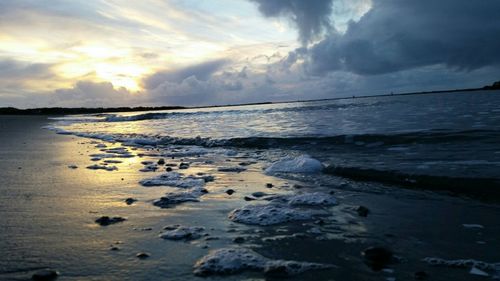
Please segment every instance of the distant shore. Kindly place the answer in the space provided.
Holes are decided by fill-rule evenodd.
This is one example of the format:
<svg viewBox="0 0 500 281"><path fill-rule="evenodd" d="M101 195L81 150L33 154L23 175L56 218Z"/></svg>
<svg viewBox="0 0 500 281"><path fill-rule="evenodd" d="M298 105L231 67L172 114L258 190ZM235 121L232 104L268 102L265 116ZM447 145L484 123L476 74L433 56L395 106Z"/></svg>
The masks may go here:
<svg viewBox="0 0 500 281"><path fill-rule="evenodd" d="M135 107L98 107L94 108L78 107L72 108L58 107L38 108L20 109L13 107L0 107L0 115L62 115L85 114L111 113L126 112L158 111L161 110L173 110L199 108L213 108L220 107L243 106L254 105L275 104L299 102L326 101L331 100L339 100L357 98L365 98L391 96L397 96L418 95L443 93L466 92L481 91L496 90L500 90L500 80L490 85L478 88L453 89L428 91L413 92L381 94L371 95L355 96L319 99L282 101L274 102L261 102L237 104L199 106L192 107L178 106L167 106L149 107L145 106Z"/></svg>

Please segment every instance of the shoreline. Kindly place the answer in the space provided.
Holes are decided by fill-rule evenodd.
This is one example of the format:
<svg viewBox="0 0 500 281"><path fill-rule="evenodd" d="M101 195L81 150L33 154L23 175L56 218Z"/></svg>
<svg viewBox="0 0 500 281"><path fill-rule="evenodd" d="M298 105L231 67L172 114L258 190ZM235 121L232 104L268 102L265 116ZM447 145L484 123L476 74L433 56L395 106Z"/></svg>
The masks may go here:
<svg viewBox="0 0 500 281"><path fill-rule="evenodd" d="M449 260L474 259L492 263L498 261L497 249L500 245L498 235L500 228L496 222L500 206L469 199L452 197L431 192L400 189L375 183L358 182L328 175L321 176L324 181L309 181L306 177L290 178L265 175L262 169L268 164L264 159L280 159L281 151L257 152L253 149L207 149L207 153L179 146L137 147L59 134L40 128L51 121L43 117L5 117L0 117L2 165L0 175L6 180L0 192L1 202L7 202L0 207L1 251L9 254L0 258L0 279L25 280L39 268L49 267L60 271L60 280L77 280L83 278L98 280L148 280L166 278L173 280L207 280L193 274L193 265L212 251L228 248L249 249L273 260L283 259L337 265L333 269L307 271L288 280L383 280L387 278L411 280L416 272L424 271L434 280L484 280L479 276L469 274L468 269L429 266L422 258L437 257ZM228 216L234 210L246 206L270 204L267 200L257 198L249 202L243 198L261 192L279 195L321 192L332 194L339 204L317 208L329 214L315 219L262 226L231 221ZM216 178L204 186L208 193L199 198L199 202L188 202L167 208L156 207L153 203L167 192L186 190L168 187L142 186L141 181L163 174L165 170L149 171L147 160L156 163L162 158L177 172L187 175L205 174ZM398 258L385 265L386 271L373 271L365 262L359 252L371 246L388 247ZM175 224L203 227L208 236L180 241L160 239L164 227ZM260 271L244 271L224 276L224 280L264 279ZM93 221L102 216L123 216L126 221L107 226L99 226ZM108 164L116 166L117 170L93 170L85 167L103 163L107 160L122 161ZM242 162L251 163L241 172L220 168L237 166ZM114 152L116 158L103 158L93 162L94 155ZM361 205L370 210L366 217L360 216L356 210ZM139 200L128 206L125 201L126 197ZM187 169L178 169L181 162L191 163ZM135 256L140 253L147 253L149 257L141 260ZM119 157L126 150L132 157ZM228 189L234 190L234 194L227 193Z"/></svg>

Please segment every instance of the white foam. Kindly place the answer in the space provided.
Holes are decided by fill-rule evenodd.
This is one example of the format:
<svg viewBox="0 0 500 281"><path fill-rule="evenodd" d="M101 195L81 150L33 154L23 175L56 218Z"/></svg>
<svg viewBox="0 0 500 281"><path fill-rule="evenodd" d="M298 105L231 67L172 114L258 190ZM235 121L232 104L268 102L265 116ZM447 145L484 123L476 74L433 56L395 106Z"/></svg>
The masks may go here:
<svg viewBox="0 0 500 281"><path fill-rule="evenodd" d="M185 177L181 174L176 172L168 172L163 174L156 177L141 180L139 183L144 186L167 186L183 188L201 187L204 186L207 181L213 180L213 177L205 175L203 176L192 176Z"/></svg>
<svg viewBox="0 0 500 281"><path fill-rule="evenodd" d="M484 226L479 224L462 224L463 227L468 228L477 228L481 229L485 227Z"/></svg>
<svg viewBox="0 0 500 281"><path fill-rule="evenodd" d="M159 237L165 239L172 240L193 239L197 239L201 237L201 233L204 231L204 227L192 227L177 225L172 225L164 228L166 231L160 234Z"/></svg>
<svg viewBox="0 0 500 281"><path fill-rule="evenodd" d="M221 274L232 274L247 270L253 270L262 271L270 275L290 276L314 269L325 269L335 267L332 265L295 261L277 260L273 260L263 256L249 249L241 248L223 248L211 252L195 263L194 270L195 275L202 276Z"/></svg>
<svg viewBox="0 0 500 281"><path fill-rule="evenodd" d="M310 193L305 193L294 195L288 198L288 205L299 205L320 206L328 206L337 205L338 203L335 197L327 193L319 192L314 192Z"/></svg>
<svg viewBox="0 0 500 281"><path fill-rule="evenodd" d="M101 170L112 171L117 170L119 169L115 166L111 166L103 165L94 164L86 167L88 169L96 170L103 169Z"/></svg>
<svg viewBox="0 0 500 281"><path fill-rule="evenodd" d="M272 174L281 172L284 173L317 173L322 171L323 167L321 162L306 155L295 157L286 157L280 160L273 163L268 167L264 170L268 174Z"/></svg>
<svg viewBox="0 0 500 281"><path fill-rule="evenodd" d="M230 212L228 216L231 221L252 225L261 225L263 226L276 224L293 221L306 220L311 219L314 215L325 214L324 212L318 211L303 210L291 208L289 205L269 203L264 205L248 205L241 208L238 208Z"/></svg>
<svg viewBox="0 0 500 281"><path fill-rule="evenodd" d="M174 205L186 202L199 202L199 197L205 193L203 188L195 188L187 191L170 192L165 194L164 196L156 200L152 203L156 206L164 208L168 208Z"/></svg>
<svg viewBox="0 0 500 281"><path fill-rule="evenodd" d="M500 270L500 262L494 263L489 263L472 259L466 259L448 260L440 258L432 257L427 257L421 260L433 266L444 266L449 267L466 268L470 267L470 268L474 267L481 270Z"/></svg>
<svg viewBox="0 0 500 281"><path fill-rule="evenodd" d="M208 153L209 151L208 149L201 147L186 147L186 148L175 150L177 151L172 151L165 153L162 154L162 156L167 157L185 157L203 155Z"/></svg>
<svg viewBox="0 0 500 281"><path fill-rule="evenodd" d="M153 172L157 170L159 168L157 164L148 164L150 165L146 165L141 169L138 171L142 172Z"/></svg>

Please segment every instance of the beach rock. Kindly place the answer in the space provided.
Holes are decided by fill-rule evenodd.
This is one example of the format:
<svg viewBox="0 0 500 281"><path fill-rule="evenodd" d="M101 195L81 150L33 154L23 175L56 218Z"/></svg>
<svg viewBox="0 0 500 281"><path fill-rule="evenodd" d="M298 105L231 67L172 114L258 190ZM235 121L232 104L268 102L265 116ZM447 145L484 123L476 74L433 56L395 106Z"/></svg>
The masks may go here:
<svg viewBox="0 0 500 281"><path fill-rule="evenodd" d="M266 183L266 187L268 188L272 188L274 185L271 183Z"/></svg>
<svg viewBox="0 0 500 281"><path fill-rule="evenodd" d="M114 217L110 218L109 216L103 216L95 220L96 223L102 226L106 226L108 225L117 223L125 221L127 219L120 217Z"/></svg>
<svg viewBox="0 0 500 281"><path fill-rule="evenodd" d="M235 167L228 166L226 167L219 167L218 170L220 172L234 172L239 173L245 171L246 169L242 167L235 166Z"/></svg>
<svg viewBox="0 0 500 281"><path fill-rule="evenodd" d="M232 189L228 189L227 191L226 189L226 193L229 195L235 194L233 193L236 192Z"/></svg>
<svg viewBox="0 0 500 281"><path fill-rule="evenodd" d="M370 211L367 207L362 206L358 206L356 209L356 213L357 212L359 216L363 217L367 217Z"/></svg>
<svg viewBox="0 0 500 281"><path fill-rule="evenodd" d="M164 169L168 172L171 172L173 169L170 167L166 167L166 169Z"/></svg>
<svg viewBox="0 0 500 281"><path fill-rule="evenodd" d="M415 280L424 280L428 278L430 276L424 271L417 271L419 272L415 272L414 277Z"/></svg>
<svg viewBox="0 0 500 281"><path fill-rule="evenodd" d="M131 205L135 202L139 200L132 198L127 198L126 200L125 198L125 202L127 205Z"/></svg>
<svg viewBox="0 0 500 281"><path fill-rule="evenodd" d="M179 169L188 169L190 165L189 163L183 162L179 164Z"/></svg>
<svg viewBox="0 0 500 281"><path fill-rule="evenodd" d="M371 247L364 249L361 253L361 254L364 259L365 263L373 269L373 270L378 271L382 269L388 264L391 262L393 256L392 251L386 248L382 247Z"/></svg>
<svg viewBox="0 0 500 281"><path fill-rule="evenodd" d="M258 198L260 198L268 195L270 195L264 192L255 192L251 194L253 195L251 196Z"/></svg>
<svg viewBox="0 0 500 281"><path fill-rule="evenodd" d="M164 165L165 164L165 160L162 158L158 160L157 163L159 165Z"/></svg>
<svg viewBox="0 0 500 281"><path fill-rule="evenodd" d="M239 244L246 242L244 241L246 240L242 237L237 237L233 239L233 242Z"/></svg>
<svg viewBox="0 0 500 281"><path fill-rule="evenodd" d="M145 252L140 252L136 254L136 257L140 259L145 259L150 257L150 254L149 254Z"/></svg>
<svg viewBox="0 0 500 281"><path fill-rule="evenodd" d="M76 165L68 165L68 168L72 169L76 169L79 167Z"/></svg>
<svg viewBox="0 0 500 281"><path fill-rule="evenodd" d="M51 281L57 279L59 275L59 272L51 269L43 269L38 271L33 274L31 279L37 281Z"/></svg>
<svg viewBox="0 0 500 281"><path fill-rule="evenodd" d="M244 200L247 201L252 201L257 199L249 196L244 196Z"/></svg>

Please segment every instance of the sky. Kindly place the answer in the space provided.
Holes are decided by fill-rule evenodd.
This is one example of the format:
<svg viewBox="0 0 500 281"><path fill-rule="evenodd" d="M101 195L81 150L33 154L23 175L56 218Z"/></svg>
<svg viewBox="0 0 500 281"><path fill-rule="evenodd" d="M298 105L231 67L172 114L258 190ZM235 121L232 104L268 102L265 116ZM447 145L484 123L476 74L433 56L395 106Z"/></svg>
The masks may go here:
<svg viewBox="0 0 500 281"><path fill-rule="evenodd" d="M0 107L11 106L22 108L54 106L74 107L183 105L190 106L329 98L484 86L500 79L500 1L496 0L314 0L146 0L136 1L114 0L0 0Z"/></svg>

